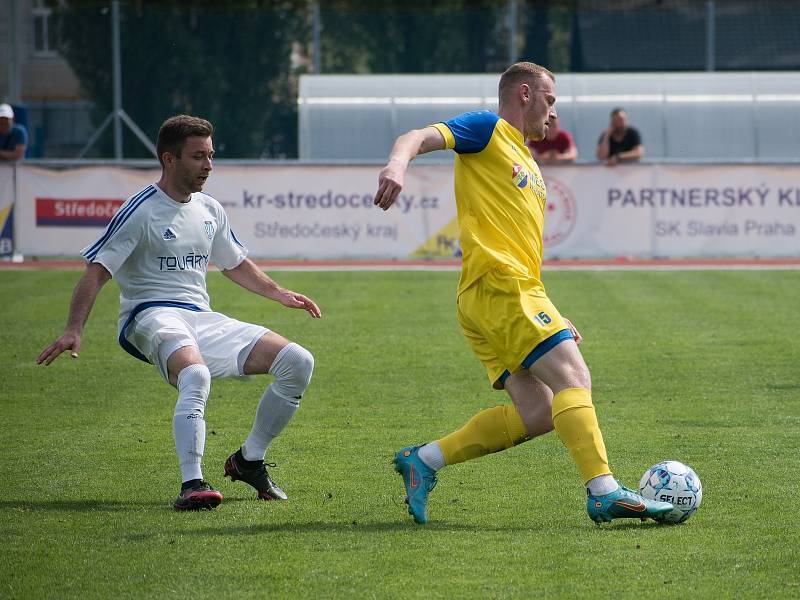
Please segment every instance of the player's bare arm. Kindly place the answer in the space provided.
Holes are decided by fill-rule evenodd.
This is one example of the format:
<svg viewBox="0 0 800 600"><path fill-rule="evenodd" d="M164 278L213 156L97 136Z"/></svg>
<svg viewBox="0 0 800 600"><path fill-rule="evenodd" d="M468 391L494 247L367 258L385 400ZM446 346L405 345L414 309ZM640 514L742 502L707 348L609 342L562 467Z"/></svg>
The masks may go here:
<svg viewBox="0 0 800 600"><path fill-rule="evenodd" d="M445 149L446 145L442 135L435 127L427 127L422 129L412 130L398 137L392 149L388 162L379 174L378 188L373 203L385 211L394 203L403 187L405 173L410 162L415 156L437 150Z"/></svg>
<svg viewBox="0 0 800 600"><path fill-rule="evenodd" d="M305 295L283 288L260 269L249 258L245 258L237 267L222 271L224 275L242 287L263 297L274 300L287 307L302 309L309 313L314 318L321 318L321 311L316 303Z"/></svg>
<svg viewBox="0 0 800 600"><path fill-rule="evenodd" d="M55 341L43 350L37 358L37 363L48 365L54 361L63 351L70 349L72 358L77 358L80 348L82 331L98 294L104 285L111 279L111 275L104 266L98 263L90 263L75 287L70 305L68 321L63 334Z"/></svg>

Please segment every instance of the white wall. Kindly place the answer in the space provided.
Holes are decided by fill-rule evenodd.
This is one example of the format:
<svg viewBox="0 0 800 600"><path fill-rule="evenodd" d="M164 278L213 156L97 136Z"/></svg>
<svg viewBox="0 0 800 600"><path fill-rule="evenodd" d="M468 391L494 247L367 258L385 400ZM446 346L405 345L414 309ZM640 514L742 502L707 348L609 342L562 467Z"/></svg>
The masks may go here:
<svg viewBox="0 0 800 600"><path fill-rule="evenodd" d="M701 73L557 74L558 110L564 127L573 133L582 160L593 161L598 136L608 124L610 110L619 106L627 110L631 122L642 134L648 160L696 162L701 161L798 161L797 144L800 139L800 72L762 73ZM301 159L385 159L395 138L403 132L449 118L467 110L486 108L497 111L497 75L425 75L365 76L302 75L299 90L299 142ZM420 160L442 160L434 153Z"/></svg>

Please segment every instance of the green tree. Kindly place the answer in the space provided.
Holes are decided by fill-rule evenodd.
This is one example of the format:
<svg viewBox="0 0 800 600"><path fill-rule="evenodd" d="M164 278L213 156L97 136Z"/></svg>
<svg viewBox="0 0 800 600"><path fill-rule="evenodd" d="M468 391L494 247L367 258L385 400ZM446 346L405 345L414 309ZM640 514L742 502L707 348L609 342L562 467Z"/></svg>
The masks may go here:
<svg viewBox="0 0 800 600"><path fill-rule="evenodd" d="M308 39L308 3L304 0L267 0L184 2L177 0L147 1L121 2L121 44L123 95L123 108L148 136L154 139L162 121L173 114L187 113L209 118L215 125L215 144L220 158L292 157L297 155L297 120L296 89L298 70L291 67L292 45ZM112 109L111 36L110 2L75 0L59 7L61 50L95 104L93 119L97 125ZM130 134L125 135L125 157L143 157L149 154ZM93 153L107 156L112 153L109 131Z"/></svg>
<svg viewBox="0 0 800 600"><path fill-rule="evenodd" d="M526 11L524 25L525 59L545 66L550 67L550 42L551 38L550 25L550 4L534 0L525 7Z"/></svg>
<svg viewBox="0 0 800 600"><path fill-rule="evenodd" d="M437 3L426 0L389 0L382 2L367 0L333 0L321 3L322 39L322 56L321 65L323 73L471 73L494 72L505 67L508 55L506 30L507 2L496 0L443 0Z"/></svg>

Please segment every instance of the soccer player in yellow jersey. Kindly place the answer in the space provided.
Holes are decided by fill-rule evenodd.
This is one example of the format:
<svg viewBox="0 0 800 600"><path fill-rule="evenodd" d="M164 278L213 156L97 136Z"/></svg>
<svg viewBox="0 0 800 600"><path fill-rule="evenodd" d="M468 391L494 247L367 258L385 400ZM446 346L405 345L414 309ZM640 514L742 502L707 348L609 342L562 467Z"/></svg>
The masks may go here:
<svg viewBox="0 0 800 600"><path fill-rule="evenodd" d="M510 66L500 77L498 114L485 110L465 113L448 121L402 134L396 141L386 165L381 171L374 203L386 211L397 199L410 161L417 155L446 148L455 150L455 190L463 263L457 294L457 318L472 349L484 365L493 388L507 390L513 403L479 411L460 429L426 445L405 447L395 454L395 467L404 480L410 514L418 524L428 522L427 500L440 468L506 449L555 429L573 458L587 488L589 517L598 524L622 517L657 518L673 509L671 504L651 501L620 485L612 476L592 401L590 374L578 348L579 334L548 299L541 278L543 224L546 190L542 177L525 144L525 139L541 140L545 136L549 121L556 116L555 76L545 68L525 61Z"/></svg>

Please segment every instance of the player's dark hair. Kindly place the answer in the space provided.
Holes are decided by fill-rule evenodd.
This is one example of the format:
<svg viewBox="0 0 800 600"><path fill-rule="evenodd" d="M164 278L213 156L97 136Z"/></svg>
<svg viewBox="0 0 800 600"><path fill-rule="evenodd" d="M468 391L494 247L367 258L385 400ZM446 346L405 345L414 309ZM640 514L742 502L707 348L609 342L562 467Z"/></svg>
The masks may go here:
<svg viewBox="0 0 800 600"><path fill-rule="evenodd" d="M211 137L213 133L213 125L205 119L188 115L177 115L166 119L159 129L156 146L159 161L164 167L163 154L167 152L179 157L188 137Z"/></svg>
<svg viewBox="0 0 800 600"><path fill-rule="evenodd" d="M533 86L544 77L548 77L555 83L555 75L546 68L531 62L518 62L507 68L500 78L498 94L501 99L511 90L522 83L529 83Z"/></svg>
<svg viewBox="0 0 800 600"><path fill-rule="evenodd" d="M611 111L610 116L613 117L621 113L623 113L626 111L621 107L616 107Z"/></svg>

